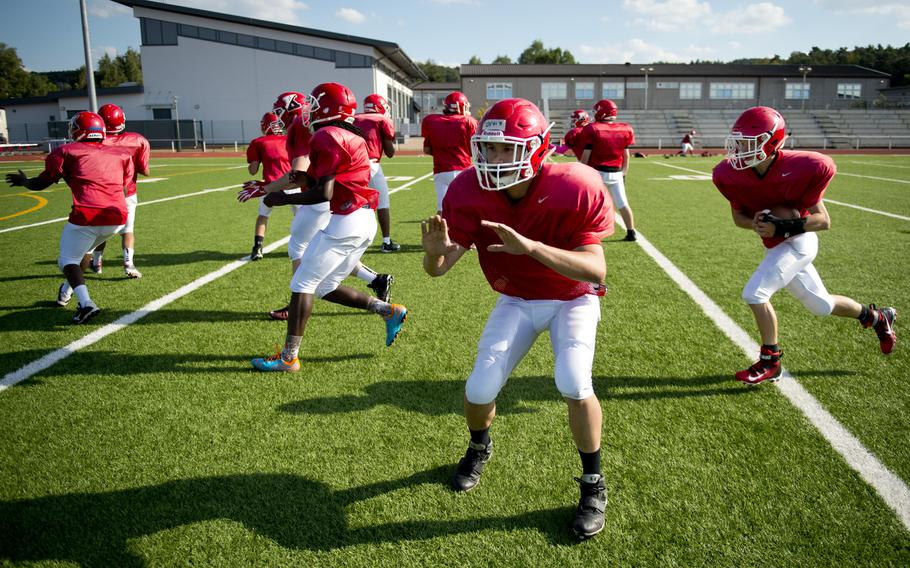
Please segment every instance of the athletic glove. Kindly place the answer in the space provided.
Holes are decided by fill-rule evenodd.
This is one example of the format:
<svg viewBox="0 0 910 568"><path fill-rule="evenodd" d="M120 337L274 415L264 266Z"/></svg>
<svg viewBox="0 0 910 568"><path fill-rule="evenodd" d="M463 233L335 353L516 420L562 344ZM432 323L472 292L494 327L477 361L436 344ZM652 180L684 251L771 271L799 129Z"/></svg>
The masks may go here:
<svg viewBox="0 0 910 568"><path fill-rule="evenodd" d="M238 201L242 203L254 198L265 195L264 187L266 182L258 180L251 180L244 183L242 190L238 192L237 197Z"/></svg>

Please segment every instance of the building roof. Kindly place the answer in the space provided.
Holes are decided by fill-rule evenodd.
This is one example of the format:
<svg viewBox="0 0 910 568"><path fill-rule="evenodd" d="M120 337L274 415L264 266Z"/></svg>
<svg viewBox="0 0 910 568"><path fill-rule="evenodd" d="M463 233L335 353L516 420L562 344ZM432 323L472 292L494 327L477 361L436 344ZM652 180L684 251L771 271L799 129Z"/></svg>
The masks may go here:
<svg viewBox="0 0 910 568"><path fill-rule="evenodd" d="M674 76L705 76L798 77L802 76L798 64L533 64L529 65L511 64L483 64L475 65L467 64L460 67L461 77L488 76L532 76L586 77L595 76L643 76L642 68L654 69L648 72L649 77ZM889 78L890 74L856 65L811 65L812 70L807 76L812 77L869 78Z"/></svg>
<svg viewBox="0 0 910 568"><path fill-rule="evenodd" d="M174 13L199 17L281 31L375 47L386 58L393 62L415 81L423 81L428 79L423 72L401 49L396 43L368 38L285 24L226 14L182 6L178 6L147 0L112 0L117 3L132 8L145 8Z"/></svg>
<svg viewBox="0 0 910 568"><path fill-rule="evenodd" d="M461 89L461 82L423 82L412 87L412 90L429 91L431 90L436 91L452 91Z"/></svg>
<svg viewBox="0 0 910 568"><path fill-rule="evenodd" d="M18 98L0 99L0 106L6 105L42 104L41 103L55 102L65 98L75 98L88 96L86 89L72 89L70 90L54 91L42 96L38 96ZM140 94L144 92L143 85L130 85L110 88L100 88L96 89L96 95L101 96L109 96L129 94Z"/></svg>

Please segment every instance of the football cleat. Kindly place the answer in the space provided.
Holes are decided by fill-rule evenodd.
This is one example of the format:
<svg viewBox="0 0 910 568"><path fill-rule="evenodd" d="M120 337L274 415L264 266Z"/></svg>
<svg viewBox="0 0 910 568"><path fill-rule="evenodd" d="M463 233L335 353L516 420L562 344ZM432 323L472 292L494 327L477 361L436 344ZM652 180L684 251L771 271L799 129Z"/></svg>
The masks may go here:
<svg viewBox="0 0 910 568"><path fill-rule="evenodd" d="M89 266L90 270L96 274L102 274L103 268L103 259L99 257L96 262L94 258L90 261Z"/></svg>
<svg viewBox="0 0 910 568"><path fill-rule="evenodd" d="M391 289L394 279L391 274L379 274L368 285L369 288L373 290L378 299L389 304L391 297Z"/></svg>
<svg viewBox="0 0 910 568"><path fill-rule="evenodd" d="M83 307L80 303L77 307L76 312L72 319L74 324L83 324L96 316L100 313L100 309L95 304L89 304Z"/></svg>
<svg viewBox="0 0 910 568"><path fill-rule="evenodd" d="M480 477L485 465L489 460L493 451L492 439L487 445L470 443L464 457L461 459L456 467L452 482L452 489L458 492L465 492L471 490L479 483Z"/></svg>
<svg viewBox="0 0 910 568"><path fill-rule="evenodd" d="M384 253L388 253L400 251L401 245L390 240L390 243L382 243L380 248L380 252Z"/></svg>
<svg viewBox="0 0 910 568"><path fill-rule="evenodd" d="M251 261L255 261L259 260L263 258L263 247L257 244L253 246L250 256Z"/></svg>
<svg viewBox="0 0 910 568"><path fill-rule="evenodd" d="M272 357L256 358L251 360L251 365L257 370L265 372L295 372L299 371L301 367L299 358L295 357L292 361L285 361L282 359L280 349Z"/></svg>
<svg viewBox="0 0 910 568"><path fill-rule="evenodd" d="M280 309L268 312L268 316L273 320L286 321L289 316L289 305L288 305Z"/></svg>
<svg viewBox="0 0 910 568"><path fill-rule="evenodd" d="M130 278L134 279L138 279L142 277L142 273L132 264L124 264L124 273Z"/></svg>
<svg viewBox="0 0 910 568"><path fill-rule="evenodd" d="M879 339L882 353L888 354L892 351L896 341L896 335L893 329L893 324L897 316L895 308L887 307L879 309L875 307L875 303L868 306L872 316L863 323L863 327L873 327Z"/></svg>
<svg viewBox="0 0 910 568"><path fill-rule="evenodd" d="M580 539L587 539L599 533L604 528L605 522L604 514L607 501L606 491L604 481L601 475L598 480L592 483L587 482L580 478L575 478L580 487L580 498L573 525L573 530Z"/></svg>
<svg viewBox="0 0 910 568"><path fill-rule="evenodd" d="M782 372L780 360L782 354L782 350L773 351L769 350L763 346L760 351L760 357L758 361L747 369L739 371L735 375L736 380L748 385L756 385L767 380L774 382L778 380Z"/></svg>
<svg viewBox="0 0 910 568"><path fill-rule="evenodd" d="M387 347L391 345L400 333L403 324L407 318L408 311L403 305L397 304L391 304L391 311L388 316L384 316L386 324L386 343Z"/></svg>
<svg viewBox="0 0 910 568"><path fill-rule="evenodd" d="M59 306L66 306L72 298L73 292L72 288L69 287L66 281L59 286L56 302Z"/></svg>
<svg viewBox="0 0 910 568"><path fill-rule="evenodd" d="M626 235L623 240L629 242L633 242L637 241L637 235L635 229L631 229L627 231Z"/></svg>

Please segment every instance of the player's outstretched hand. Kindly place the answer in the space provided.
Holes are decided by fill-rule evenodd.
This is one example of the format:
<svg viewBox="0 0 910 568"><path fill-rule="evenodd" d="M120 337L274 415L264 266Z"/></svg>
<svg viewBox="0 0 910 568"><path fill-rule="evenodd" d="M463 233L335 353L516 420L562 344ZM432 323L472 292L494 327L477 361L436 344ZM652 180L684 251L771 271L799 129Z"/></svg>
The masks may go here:
<svg viewBox="0 0 910 568"><path fill-rule="evenodd" d="M534 241L523 236L507 225L490 221L482 220L481 225L495 231L502 241L502 244L488 245L487 250L491 252L504 252L517 255L530 254L533 248Z"/></svg>
<svg viewBox="0 0 910 568"><path fill-rule="evenodd" d="M251 180L244 183L242 189L238 192L237 197L238 201L242 203L254 198L265 195L264 186L266 185L264 181L256 180Z"/></svg>
<svg viewBox="0 0 910 568"><path fill-rule="evenodd" d="M6 182L12 186L24 186L28 178L24 172L20 169L17 173L10 173L6 174Z"/></svg>
<svg viewBox="0 0 910 568"><path fill-rule="evenodd" d="M436 257L443 256L451 249L453 245L449 238L447 222L441 215L436 215L425 220L421 223L422 239L422 245L424 250L427 255Z"/></svg>

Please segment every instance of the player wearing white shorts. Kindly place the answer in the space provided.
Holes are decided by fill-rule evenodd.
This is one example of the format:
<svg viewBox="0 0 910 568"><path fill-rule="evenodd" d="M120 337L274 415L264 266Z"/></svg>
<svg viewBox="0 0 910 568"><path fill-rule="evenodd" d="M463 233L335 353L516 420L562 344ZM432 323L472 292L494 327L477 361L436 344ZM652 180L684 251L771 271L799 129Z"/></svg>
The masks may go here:
<svg viewBox="0 0 910 568"><path fill-rule="evenodd" d="M713 183L730 203L734 224L758 234L767 250L763 259L743 289L742 296L752 311L760 333L762 343L758 362L734 375L736 380L753 386L767 380L776 381L781 374L781 350L778 344L778 321L769 299L784 287L812 313L818 316L832 315L858 319L863 327L875 329L882 353L889 354L897 341L892 325L897 315L893 307L877 308L873 303L865 307L849 297L829 294L813 264L818 251L818 232L830 228L830 219L822 198L836 171L835 163L827 156L814 152L782 150L786 135L784 119L776 110L768 107L754 107L743 112L734 124L726 142L727 158L714 168Z"/></svg>
<svg viewBox="0 0 910 568"><path fill-rule="evenodd" d="M432 276L444 275L474 244L487 282L500 295L480 338L474 368L464 387L464 410L470 435L469 447L453 473L452 486L458 492L475 488L494 447L489 432L496 410L496 399L512 372L540 334L548 329L555 358L554 378L557 389L567 403L570 427L581 461L580 496L573 527L578 536L585 539L603 530L606 501L605 483L600 468L601 408L592 385L592 369L600 310L597 294L605 277L606 269L601 239L613 231L613 208L595 171L576 163L543 163L548 154L549 130L546 119L534 104L522 99L505 99L494 104L481 119L479 131L472 139L473 169L466 170L450 186L444 200L442 216L431 217L422 223L425 271Z"/></svg>
<svg viewBox="0 0 910 568"><path fill-rule="evenodd" d="M477 122L470 114L470 103L463 93L456 91L446 96L442 115L435 114L426 116L421 125L424 153L433 157L434 186L437 200L437 213L441 213L443 200L448 187L461 171L471 166L470 140L477 129Z"/></svg>
<svg viewBox="0 0 910 568"><path fill-rule="evenodd" d="M73 207L62 232L57 263L67 280L58 289L57 304L66 306L74 293L79 303L72 321L77 324L84 323L99 314L100 310L90 297L81 268L83 257L109 237L122 231L127 221L127 209L123 190L134 177L132 153L115 146L102 145L105 135L105 123L99 115L89 112L79 112L69 122L69 136L74 142L58 147L46 157L44 170L36 178L29 178L21 171L7 175L7 182L14 186L23 186L32 191L41 191L63 178L72 191Z"/></svg>
<svg viewBox="0 0 910 568"><path fill-rule="evenodd" d="M377 192L368 186L370 170L364 133L352 124L357 102L348 88L335 82L317 85L307 100L309 105L302 118L314 133L310 143L310 165L306 172L292 171L289 180L303 188L300 193L291 195L278 191L269 192L265 201L268 205L330 203L331 218L325 227L317 232L309 244L291 281L292 294L287 321L287 333L283 349L271 357L252 359L253 367L261 371L297 371L301 368L298 356L304 330L311 313L315 297L378 314L385 320L387 346L391 345L399 333L407 315L405 306L387 303L340 284L355 268L376 233L375 209L378 199Z"/></svg>
<svg viewBox="0 0 910 568"><path fill-rule="evenodd" d="M395 152L395 130L391 118L391 108L386 98L376 94L371 94L364 98L364 112L355 116L354 124L365 133L371 166L371 175L369 186L378 191L379 195L377 208L377 215L382 236L382 243L380 247L380 252L385 253L398 252L401 247L391 239L390 202L389 188L381 164L382 155L392 158Z"/></svg>

